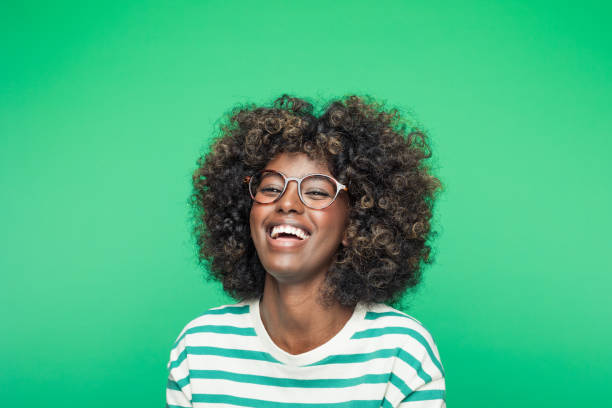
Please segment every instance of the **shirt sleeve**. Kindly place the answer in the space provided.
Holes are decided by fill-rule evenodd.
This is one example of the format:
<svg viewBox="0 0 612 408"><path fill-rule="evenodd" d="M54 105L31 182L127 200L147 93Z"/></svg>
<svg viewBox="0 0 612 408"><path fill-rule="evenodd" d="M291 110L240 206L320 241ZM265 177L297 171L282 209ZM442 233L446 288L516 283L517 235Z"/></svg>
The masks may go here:
<svg viewBox="0 0 612 408"><path fill-rule="evenodd" d="M414 362L417 374L412 377L407 383L407 392L398 407L401 408L444 408L446 405L446 397L445 376L437 348L428 332L425 340L425 351L421 358Z"/></svg>
<svg viewBox="0 0 612 408"><path fill-rule="evenodd" d="M432 378L432 381L423 384L415 389L403 399L398 408L446 408L445 397L445 380L443 376L440 376L436 378Z"/></svg>
<svg viewBox="0 0 612 408"><path fill-rule="evenodd" d="M166 391L166 408L179 408L192 407L191 396L191 388L187 355L185 344L185 336L182 332L170 353L170 358L167 367L169 372L168 377Z"/></svg>

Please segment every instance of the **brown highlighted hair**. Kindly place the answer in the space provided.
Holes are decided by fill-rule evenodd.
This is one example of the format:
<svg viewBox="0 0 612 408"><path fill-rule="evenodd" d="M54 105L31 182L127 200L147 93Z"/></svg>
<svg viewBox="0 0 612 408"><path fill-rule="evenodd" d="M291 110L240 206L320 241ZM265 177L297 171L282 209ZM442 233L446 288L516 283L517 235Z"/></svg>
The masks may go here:
<svg viewBox="0 0 612 408"><path fill-rule="evenodd" d="M396 110L385 110L383 106L368 98L352 96L330 102L319 116L314 114L312 105L304 100L284 95L268 107L249 106L234 109L228 116L209 152L199 158L193 177L193 190L190 200L193 217L193 233L198 250L198 259L212 277L220 281L225 291L237 300L259 297L263 292L265 271L260 262L250 236L249 215L252 202L243 178L260 170L274 157L283 152L304 152L312 159L325 161L334 177L347 186L351 207L347 232L350 245L338 247L335 262L327 273L324 297L350 307L359 302L396 302L407 289L415 288L421 280L423 265L432 262L429 242L432 235L430 223L435 197L441 185L426 163L431 154L427 135L421 130L404 122Z"/></svg>

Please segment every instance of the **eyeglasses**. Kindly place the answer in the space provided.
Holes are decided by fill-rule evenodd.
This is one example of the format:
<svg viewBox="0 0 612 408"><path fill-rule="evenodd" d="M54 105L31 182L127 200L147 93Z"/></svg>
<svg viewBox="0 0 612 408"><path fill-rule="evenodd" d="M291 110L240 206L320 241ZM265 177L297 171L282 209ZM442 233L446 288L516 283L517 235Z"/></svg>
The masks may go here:
<svg viewBox="0 0 612 408"><path fill-rule="evenodd" d="M245 177L244 181L248 182L250 195L256 203L265 204L276 202L285 193L289 181L296 181L298 186L298 194L301 201L305 206L314 209L323 209L329 206L334 202L340 191L348 191L347 187L330 176L322 174L309 174L301 178L287 177L282 173L272 170L263 170L252 176Z"/></svg>

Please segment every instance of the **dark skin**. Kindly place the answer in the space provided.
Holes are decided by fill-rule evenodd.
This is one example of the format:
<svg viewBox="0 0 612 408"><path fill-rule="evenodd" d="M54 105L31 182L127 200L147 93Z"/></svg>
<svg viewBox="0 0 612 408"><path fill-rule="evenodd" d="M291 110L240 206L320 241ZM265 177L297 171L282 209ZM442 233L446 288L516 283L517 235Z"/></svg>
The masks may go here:
<svg viewBox="0 0 612 408"><path fill-rule="evenodd" d="M345 234L349 210L348 199L345 192L341 192L333 203L325 209L317 210L306 207L298 197L297 182L291 181L278 201L267 204L253 203L250 215L251 236L262 264L267 272L260 307L262 321L270 337L278 347L291 354L301 354L322 345L340 331L352 314L354 308L347 308L336 302L329 304L321 302L320 293L327 271L331 265L339 245L347 245ZM307 174L318 173L332 176L326 164L312 160L302 153L284 153L271 160L265 168L278 171L289 177L301 177ZM270 225L289 225L303 230L309 235L306 240L284 239L272 240L269 235Z"/></svg>

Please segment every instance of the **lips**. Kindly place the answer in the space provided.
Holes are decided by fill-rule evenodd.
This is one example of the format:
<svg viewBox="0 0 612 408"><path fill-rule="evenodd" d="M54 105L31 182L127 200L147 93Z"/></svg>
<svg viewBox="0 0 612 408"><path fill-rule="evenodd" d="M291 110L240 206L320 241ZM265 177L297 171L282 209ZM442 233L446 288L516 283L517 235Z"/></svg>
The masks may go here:
<svg viewBox="0 0 612 408"><path fill-rule="evenodd" d="M291 220L292 221L277 220L268 223L265 229L266 233L266 240L272 249L284 251L287 250L294 250L303 247L309 240L311 233L306 227Z"/></svg>
<svg viewBox="0 0 612 408"><path fill-rule="evenodd" d="M299 227L289 225L285 224L276 225L269 229L269 234L272 239L285 238L292 238L294 237L300 240L306 240L310 235L307 231Z"/></svg>
<svg viewBox="0 0 612 408"><path fill-rule="evenodd" d="M279 219L275 221L273 220L264 225L265 230L267 235L270 236L274 233L276 237L280 233L290 234L301 239L307 239L311 234L311 230L304 225L296 222L292 220L285 220Z"/></svg>

